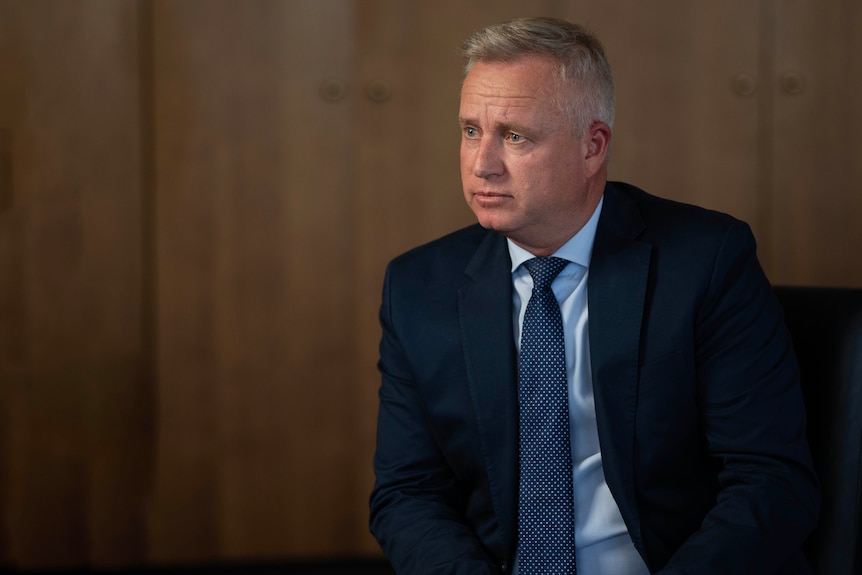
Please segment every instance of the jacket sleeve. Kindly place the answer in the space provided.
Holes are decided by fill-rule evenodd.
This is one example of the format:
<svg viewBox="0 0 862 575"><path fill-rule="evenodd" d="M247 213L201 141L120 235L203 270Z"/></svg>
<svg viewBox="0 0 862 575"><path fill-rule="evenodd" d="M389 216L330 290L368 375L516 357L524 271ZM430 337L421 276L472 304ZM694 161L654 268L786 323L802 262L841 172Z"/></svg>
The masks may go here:
<svg viewBox="0 0 862 575"><path fill-rule="evenodd" d="M815 525L819 507L819 493L806 439L805 414L796 360L780 308L756 258L756 245L748 226L738 222L729 228L714 262L712 278L697 317L695 330L697 391L703 429L709 452L718 467L719 492L715 503L696 532L682 545L660 572L665 575L797 572L789 563L804 559L788 557L799 548Z"/></svg>
<svg viewBox="0 0 862 575"><path fill-rule="evenodd" d="M374 461L376 481L370 500L370 529L397 573L414 575L425 574L468 574L475 575L500 573L500 569L491 558L478 539L472 527L466 523L463 514L465 496L454 473L437 444L408 360L399 338L392 316L410 311L392 309L392 265L386 271L380 318L382 332L379 367L382 377L380 391L376 451ZM421 324L414 328L421 331Z"/></svg>

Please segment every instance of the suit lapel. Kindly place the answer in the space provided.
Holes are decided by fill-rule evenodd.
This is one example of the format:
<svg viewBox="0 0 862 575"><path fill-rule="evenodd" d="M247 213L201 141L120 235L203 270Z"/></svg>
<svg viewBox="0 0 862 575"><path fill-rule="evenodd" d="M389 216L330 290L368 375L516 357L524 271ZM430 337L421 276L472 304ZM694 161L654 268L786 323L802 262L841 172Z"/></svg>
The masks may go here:
<svg viewBox="0 0 862 575"><path fill-rule="evenodd" d="M517 453L517 398L516 363L512 314L512 294L511 265L505 238L495 233L489 232L465 270L470 279L459 291L459 318L469 385L488 474L492 501L500 527L501 547L507 552L515 533Z"/></svg>
<svg viewBox="0 0 862 575"><path fill-rule="evenodd" d="M634 239L645 227L637 207L630 198L609 184L605 191L605 200L595 239L588 280L591 363L599 434L606 480L619 506L635 545L641 549L640 522L636 503L633 462L640 339L652 246ZM495 513L499 523L502 548L507 551L516 534L517 489L517 403L516 358L512 325L512 296L511 265L505 239L498 234L489 232L464 271L469 279L458 291L459 319L469 386L480 435Z"/></svg>
<svg viewBox="0 0 862 575"><path fill-rule="evenodd" d="M633 462L640 339L652 246L634 239L644 229L644 223L633 200L609 184L606 188L604 204L596 235L588 279L590 355L597 420L605 476L609 487L616 500L636 547L641 548L640 522L636 503Z"/></svg>

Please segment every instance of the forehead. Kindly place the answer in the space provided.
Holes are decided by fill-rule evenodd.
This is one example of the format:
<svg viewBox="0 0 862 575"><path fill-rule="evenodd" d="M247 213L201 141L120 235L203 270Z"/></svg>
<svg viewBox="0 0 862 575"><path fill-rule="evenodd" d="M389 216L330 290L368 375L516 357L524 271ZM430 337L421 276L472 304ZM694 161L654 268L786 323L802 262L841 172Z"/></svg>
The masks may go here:
<svg viewBox="0 0 862 575"><path fill-rule="evenodd" d="M494 62L480 61L475 64L465 78L461 92L461 115L481 114L492 111L506 113L521 110L540 110L556 108L557 93L560 88L560 83L555 62L548 56L532 55L523 57L511 62Z"/></svg>

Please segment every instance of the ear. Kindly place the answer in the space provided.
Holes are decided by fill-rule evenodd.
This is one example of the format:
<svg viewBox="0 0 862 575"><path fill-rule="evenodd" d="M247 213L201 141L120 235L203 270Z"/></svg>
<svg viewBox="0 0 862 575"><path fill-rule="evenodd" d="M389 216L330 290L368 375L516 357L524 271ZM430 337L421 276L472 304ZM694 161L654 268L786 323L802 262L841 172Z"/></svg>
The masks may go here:
<svg viewBox="0 0 862 575"><path fill-rule="evenodd" d="M599 121L595 121L588 129L584 137L585 147L585 158L586 176L591 177L605 166L609 152L612 135L611 129L606 123Z"/></svg>

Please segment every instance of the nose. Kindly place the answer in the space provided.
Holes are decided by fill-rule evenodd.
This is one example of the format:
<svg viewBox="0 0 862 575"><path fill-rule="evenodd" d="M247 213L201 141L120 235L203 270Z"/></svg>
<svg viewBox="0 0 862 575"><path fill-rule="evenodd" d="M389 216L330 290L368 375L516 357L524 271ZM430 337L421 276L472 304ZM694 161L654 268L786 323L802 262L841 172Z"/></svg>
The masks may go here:
<svg viewBox="0 0 862 575"><path fill-rule="evenodd" d="M505 167L502 156L501 143L492 138L483 137L477 146L473 164L473 174L481 179L502 175L505 171Z"/></svg>

